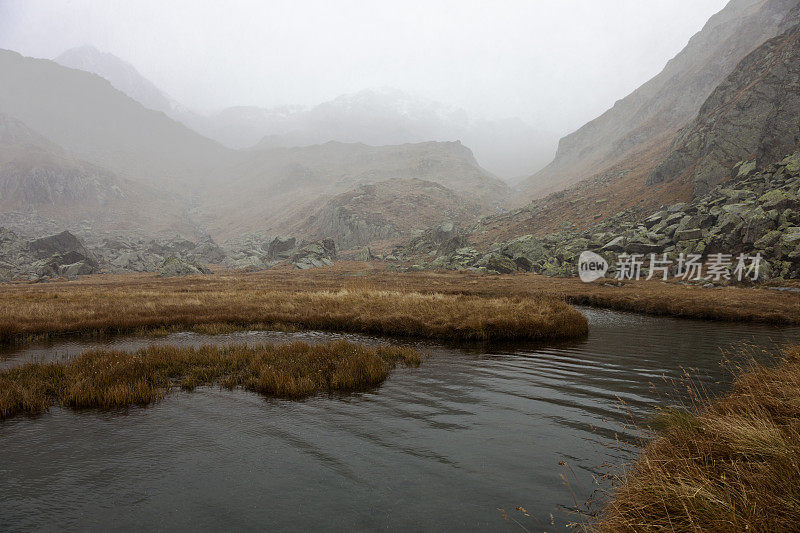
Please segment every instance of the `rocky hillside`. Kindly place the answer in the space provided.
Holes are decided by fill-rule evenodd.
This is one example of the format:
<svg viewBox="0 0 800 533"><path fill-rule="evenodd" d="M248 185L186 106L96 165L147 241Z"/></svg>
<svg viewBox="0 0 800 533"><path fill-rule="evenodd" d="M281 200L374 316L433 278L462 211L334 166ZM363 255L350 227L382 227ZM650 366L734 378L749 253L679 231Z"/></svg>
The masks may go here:
<svg viewBox="0 0 800 533"><path fill-rule="evenodd" d="M348 250L372 244L374 249L380 246L380 241L395 240L419 230L449 222L462 226L470 224L485 211L479 204L467 200L441 184L414 178L401 178L361 185L352 190L335 196L325 201L320 208L289 230L291 235L303 235L313 239L332 238L340 250Z"/></svg>
<svg viewBox="0 0 800 533"><path fill-rule="evenodd" d="M607 112L561 140L554 161L523 183L524 190L532 197L539 197L565 188L586 178L605 173L622 160L638 152L656 147L665 150L672 135L696 115L701 106L711 93L730 73L743 57L768 40L795 24L785 16L798 4L798 0L731 0L722 11L711 17L703 29L692 38L684 49L656 76L629 95L615 103ZM642 164L653 164L648 159Z"/></svg>
<svg viewBox="0 0 800 533"><path fill-rule="evenodd" d="M0 115L0 224L12 227L26 233L45 221L49 221L50 228L93 231L130 231L134 227L138 232L155 234L162 233L194 235L196 230L186 222L176 201L148 186L117 177L113 172L71 156L68 152L32 130L20 121L6 115Z"/></svg>
<svg viewBox="0 0 800 533"><path fill-rule="evenodd" d="M744 58L735 69L712 93L702 106L697 117L679 132L670 146L670 153L654 170L648 180L649 184L676 179L687 179L691 181L697 194L702 194L730 176L730 170L737 161L747 159L749 165L760 168L779 160L800 143L800 24L768 41ZM800 12L796 18L800 22Z"/></svg>
<svg viewBox="0 0 800 533"><path fill-rule="evenodd" d="M217 182L204 190L192 215L216 238L225 240L239 234L260 231L269 234L286 234L300 226L314 228L314 221L304 222L311 215L325 210L324 203L335 196L357 190L360 186L398 179L419 179L442 185L464 199L467 206L478 204L485 209L496 209L511 193L506 185L479 166L469 149L459 143L425 143L375 147L362 144L331 143L299 148L249 151L240 153L235 164L219 170ZM411 221L417 216L411 209L406 212ZM392 190L383 186L383 191Z"/></svg>
<svg viewBox="0 0 800 533"><path fill-rule="evenodd" d="M698 254L707 260L710 254L760 254L763 258L759 274L761 280L773 278L796 279L800 276L800 151L758 172L749 162L740 162L733 168L734 176L730 181L691 201L666 206L642 217L627 210L583 231L567 230L542 236L526 235L478 249L467 238L481 232L480 223L462 234L448 235L443 239L440 231L431 231L394 251L394 256L417 268L463 269L490 272L532 271L554 276L573 276L577 274L578 255L585 250L591 250L605 257L613 268L619 253L641 254L647 263L648 254L666 254L672 262L674 276L679 254Z"/></svg>

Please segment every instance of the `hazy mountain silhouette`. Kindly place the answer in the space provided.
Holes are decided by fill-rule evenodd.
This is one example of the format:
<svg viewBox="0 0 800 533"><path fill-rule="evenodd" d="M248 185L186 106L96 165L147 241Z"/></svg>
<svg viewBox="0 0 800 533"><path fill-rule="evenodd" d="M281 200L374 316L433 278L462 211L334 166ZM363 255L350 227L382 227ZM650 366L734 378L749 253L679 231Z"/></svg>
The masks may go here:
<svg viewBox="0 0 800 533"><path fill-rule="evenodd" d="M555 150L556 135L537 130L518 119L494 120L472 120L464 110L388 88L366 90L341 96L313 107L289 106L268 109L251 106L229 108L205 120L195 120L192 124L198 131L231 147L242 148L256 145L261 148L305 146L333 141L348 143L363 143L376 146L435 141L460 141L471 148L481 165L496 174L507 178L531 172L549 162Z"/></svg>
<svg viewBox="0 0 800 533"><path fill-rule="evenodd" d="M110 169L125 177L150 179L163 184L171 179L184 183L194 182L208 167L226 156L230 151L216 142L206 138L159 112L148 109L116 89L106 80L96 75L62 66L52 61L25 57L15 52L0 49L0 70L3 74L3 82L0 86L0 110L20 120L35 131L87 161Z"/></svg>

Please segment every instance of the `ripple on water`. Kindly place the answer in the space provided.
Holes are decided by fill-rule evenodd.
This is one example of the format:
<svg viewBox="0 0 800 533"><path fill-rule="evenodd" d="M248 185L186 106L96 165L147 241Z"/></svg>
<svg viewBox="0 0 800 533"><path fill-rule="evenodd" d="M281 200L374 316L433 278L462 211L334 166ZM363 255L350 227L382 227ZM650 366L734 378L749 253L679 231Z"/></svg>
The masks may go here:
<svg viewBox="0 0 800 533"><path fill-rule="evenodd" d="M134 529L145 521L165 529L356 529L494 529L506 525L497 508L525 507L533 516L513 515L533 531L549 527L552 512L558 527L575 518L564 510L574 505L570 489L582 497L592 492L600 464L630 458L624 427L630 415L643 416L671 390L667 380L680 378L684 368L694 368L698 380L713 393L724 390L727 377L719 363L723 351L745 342L773 354L779 345L800 340L800 330L649 317L583 308L591 324L587 339L546 345L504 344L446 346L420 342L414 344L430 355L420 369L397 369L378 390L342 397L319 396L300 402L266 399L251 393L204 388L191 393L177 392L154 406L115 412L60 410L33 419L17 418L0 423L0 521L5 529L39 529L51 524L74 529ZM0 355L2 366L73 356L88 348L136 349L156 342L185 345L300 341L321 342L339 337L358 342L411 342L373 337L315 332L239 332L215 336L179 332L160 339L123 337L32 346ZM561 482L559 460L570 463L571 489Z"/></svg>

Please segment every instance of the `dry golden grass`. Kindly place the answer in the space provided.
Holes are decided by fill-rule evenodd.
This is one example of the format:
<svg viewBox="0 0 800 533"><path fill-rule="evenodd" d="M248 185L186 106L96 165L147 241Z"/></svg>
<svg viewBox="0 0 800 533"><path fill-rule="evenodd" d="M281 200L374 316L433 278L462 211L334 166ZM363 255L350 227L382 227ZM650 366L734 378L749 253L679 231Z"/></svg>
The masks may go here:
<svg viewBox="0 0 800 533"><path fill-rule="evenodd" d="M174 280L156 278L152 275L108 276L42 285L5 285L0 296L0 342L13 342L37 336L97 332L128 332L146 329L211 327L218 330L233 326L288 327L461 340L557 339L585 335L588 328L585 317L564 302L532 295L482 295L415 291L378 282L371 286L352 282L360 278L340 278L324 287L317 287L305 277L300 281L260 273L201 276Z"/></svg>
<svg viewBox="0 0 800 533"><path fill-rule="evenodd" d="M299 343L250 347L241 344L224 347L205 346L199 347L152 346L133 352L109 351L89 351L68 362L33 363L0 372L0 419L22 414L39 414L55 404L75 408L116 408L148 404L163 398L175 386L190 390L198 386L216 384L228 388L239 387L268 396L300 399L319 392L352 392L376 386L385 380L390 370L398 364L417 367L421 361L419 353L408 347L379 346L375 347L338 341L321 345Z"/></svg>
<svg viewBox="0 0 800 533"><path fill-rule="evenodd" d="M587 333L586 321L568 303L659 315L720 320L753 321L779 324L800 324L800 294L760 288L723 287L711 289L652 281L624 282L618 286L600 283L585 284L576 279L549 278L533 274L493 276L468 273L436 272L397 273L385 271L366 263L347 263L312 271L275 270L253 273L223 273L183 278L158 278L151 274L87 276L76 281L41 284L2 284L0 294L0 344L58 335L186 329L206 329L210 331L244 327L275 328L303 328L455 339L548 339L572 337Z"/></svg>
<svg viewBox="0 0 800 533"><path fill-rule="evenodd" d="M699 408L667 413L668 424L662 434L648 445L629 473L622 477L612 499L589 529L604 532L650 531L762 531L766 532L797 531L800 518L800 346L787 351L785 361L775 369L757 365L737 378L730 394Z"/></svg>

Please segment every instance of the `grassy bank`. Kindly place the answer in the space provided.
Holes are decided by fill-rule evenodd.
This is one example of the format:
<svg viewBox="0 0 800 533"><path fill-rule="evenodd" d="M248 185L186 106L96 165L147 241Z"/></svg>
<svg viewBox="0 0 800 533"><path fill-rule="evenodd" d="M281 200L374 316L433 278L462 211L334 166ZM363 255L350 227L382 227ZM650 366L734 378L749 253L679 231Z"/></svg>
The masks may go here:
<svg viewBox="0 0 800 533"><path fill-rule="evenodd" d="M667 428L645 450L628 474L623 477L610 502L590 529L606 532L649 531L796 531L800 514L800 375L800 346L787 351L785 360L776 368L756 366L739 376L729 394L691 412L673 412L667 418Z"/></svg>
<svg viewBox="0 0 800 533"><path fill-rule="evenodd" d="M276 283L268 277L235 275L186 278L177 281L135 276L119 276L69 283L53 283L46 286L20 285L6 286L0 295L0 342L9 343L31 337L94 332L126 332L163 328L231 325L236 326L287 327L458 340L530 340L570 338L585 335L588 328L585 317L564 302L536 296L522 297L431 293L340 285L318 289L311 286L299 288L291 283Z"/></svg>
<svg viewBox="0 0 800 533"><path fill-rule="evenodd" d="M109 351L89 351L68 362L35 363L0 371L0 419L22 414L38 414L55 405L77 408L116 408L148 404L163 398L174 386L189 390L202 385L217 385L228 388L238 387L268 396L291 398L301 398L320 392L349 392L367 389L383 382L392 368L398 364L417 367L421 361L420 354L411 348L384 346L374 347L339 341L321 345L298 343L283 345L249 347L243 344L224 347L204 346L199 348L167 346L152 346L133 352Z"/></svg>

